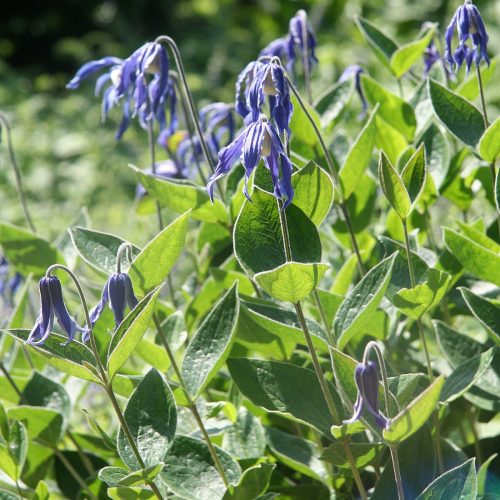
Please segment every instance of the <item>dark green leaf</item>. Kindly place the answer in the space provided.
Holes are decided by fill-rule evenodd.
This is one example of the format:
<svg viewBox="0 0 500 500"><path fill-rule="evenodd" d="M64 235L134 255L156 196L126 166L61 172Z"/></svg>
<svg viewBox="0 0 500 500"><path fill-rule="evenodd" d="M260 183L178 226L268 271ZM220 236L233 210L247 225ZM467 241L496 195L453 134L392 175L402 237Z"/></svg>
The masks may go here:
<svg viewBox="0 0 500 500"><path fill-rule="evenodd" d="M385 34L373 24L367 20L361 17L357 17L356 20L358 27L363 35L375 52L379 60L390 69L390 59L393 54L398 48L397 43Z"/></svg>
<svg viewBox="0 0 500 500"><path fill-rule="evenodd" d="M383 151L381 151L379 159L378 174L379 182L386 198L389 203L394 209L402 220L406 219L410 213L411 209L411 201L408 193L403 181Z"/></svg>
<svg viewBox="0 0 500 500"><path fill-rule="evenodd" d="M500 306L474 293L470 290L461 286L459 289L468 307L476 318L486 329L493 341L500 344Z"/></svg>
<svg viewBox="0 0 500 500"><path fill-rule="evenodd" d="M275 467L275 464L267 464L263 463L249 468L245 470L236 486L227 491L223 497L223 500L228 500L232 499L239 500L244 500L261 498L261 495L265 493L269 485L271 475Z"/></svg>
<svg viewBox="0 0 500 500"><path fill-rule="evenodd" d="M382 443L357 443L351 442L349 445L357 469L361 469L373 462L386 446ZM320 459L338 467L346 469L350 468L350 464L345 453L343 444L339 442L330 445L324 449L320 457Z"/></svg>

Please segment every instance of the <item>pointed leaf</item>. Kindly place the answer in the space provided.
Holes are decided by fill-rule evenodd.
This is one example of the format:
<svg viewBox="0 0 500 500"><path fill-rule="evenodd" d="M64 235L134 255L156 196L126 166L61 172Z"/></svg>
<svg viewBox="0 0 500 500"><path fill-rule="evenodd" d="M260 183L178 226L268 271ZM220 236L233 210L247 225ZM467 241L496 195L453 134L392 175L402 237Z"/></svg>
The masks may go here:
<svg viewBox="0 0 500 500"><path fill-rule="evenodd" d="M266 491L269 485L271 475L276 465L263 463L252 467L251 467L244 471L237 484L233 487L227 490L223 497L223 500L228 500L232 499L239 500L244 500L260 498Z"/></svg>
<svg viewBox="0 0 500 500"><path fill-rule="evenodd" d="M437 82L428 78L428 92L435 114L443 124L450 132L467 145L474 148L484 133L484 125L483 118L479 110L468 101L457 94L447 89Z"/></svg>
<svg viewBox="0 0 500 500"><path fill-rule="evenodd" d="M413 209L420 194L425 184L427 173L425 153L425 147L422 143L415 153L411 157L406 164L401 174L401 178L409 196L411 201L412 209Z"/></svg>
<svg viewBox="0 0 500 500"><path fill-rule="evenodd" d="M477 295L467 288L461 287L459 289L465 302L474 316L485 328L494 342L500 343L500 306L487 299Z"/></svg>
<svg viewBox="0 0 500 500"><path fill-rule="evenodd" d="M185 354L181 370L187 390L192 397L196 397L206 386L221 367L228 355L232 345L239 314L239 304L237 282L231 289L226 293L200 326L190 343Z"/></svg>
<svg viewBox="0 0 500 500"><path fill-rule="evenodd" d="M352 443L348 444L357 469L361 469L373 462L385 447L385 443ZM330 445L324 449L319 459L341 468L350 469L350 464L346 456L343 443L337 442Z"/></svg>
<svg viewBox="0 0 500 500"><path fill-rule="evenodd" d="M147 293L164 281L183 250L189 216L189 211L176 219L144 247L140 254L135 257L130 267L129 274L136 292L140 291Z"/></svg>
<svg viewBox="0 0 500 500"><path fill-rule="evenodd" d="M390 60L390 66L397 79L402 77L413 65L421 59L424 52L433 38L435 32L435 28L431 28L420 38L414 41L399 47L396 51L392 53Z"/></svg>
<svg viewBox="0 0 500 500"><path fill-rule="evenodd" d="M381 150L379 160L378 173L379 181L385 196L389 203L394 209L402 220L406 219L410 213L411 209L411 201L409 195L401 178L394 168L385 154Z"/></svg>
<svg viewBox="0 0 500 500"><path fill-rule="evenodd" d="M124 416L140 455L146 467L155 467L158 463L162 462L174 438L177 424L177 414L174 397L168 386L158 372L153 367L139 384L127 403ZM133 471L141 469L122 428L120 427L117 439L117 447L121 458Z"/></svg>
<svg viewBox="0 0 500 500"><path fill-rule="evenodd" d="M355 20L358 27L363 35L375 52L376 55L380 61L390 69L391 69L389 61L394 52L398 49L397 43L385 34L373 24L367 20L361 17L357 17Z"/></svg>
<svg viewBox="0 0 500 500"><path fill-rule="evenodd" d="M488 127L484 133L481 138L478 146L479 152L482 158L490 163L495 161L500 155L500 116Z"/></svg>

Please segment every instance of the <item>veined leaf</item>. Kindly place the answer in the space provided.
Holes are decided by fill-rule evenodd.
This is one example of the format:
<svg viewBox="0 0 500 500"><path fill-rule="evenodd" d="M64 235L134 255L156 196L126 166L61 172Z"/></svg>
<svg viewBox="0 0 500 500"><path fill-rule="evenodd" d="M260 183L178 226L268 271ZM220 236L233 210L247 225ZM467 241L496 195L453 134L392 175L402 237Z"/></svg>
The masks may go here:
<svg viewBox="0 0 500 500"><path fill-rule="evenodd" d="M389 203L394 209L402 220L406 219L410 213L411 209L411 200L404 184L401 178L382 150L380 154L378 172L379 181L385 196Z"/></svg>
<svg viewBox="0 0 500 500"><path fill-rule="evenodd" d="M489 162L493 162L497 159L500 154L500 116L486 129L479 142L478 149L480 154L483 159Z"/></svg>
<svg viewBox="0 0 500 500"><path fill-rule="evenodd" d="M390 60L390 66L393 72L398 79L402 77L414 64L420 60L424 52L433 38L436 29L433 27L426 32L422 37L414 41L399 47L399 48L392 53Z"/></svg>

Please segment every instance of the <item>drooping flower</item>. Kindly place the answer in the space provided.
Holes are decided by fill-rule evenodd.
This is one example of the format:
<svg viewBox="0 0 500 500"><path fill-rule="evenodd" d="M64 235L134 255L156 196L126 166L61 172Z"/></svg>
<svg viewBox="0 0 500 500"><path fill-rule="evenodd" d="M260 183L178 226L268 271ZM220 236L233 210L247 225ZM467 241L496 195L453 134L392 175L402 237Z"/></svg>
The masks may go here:
<svg viewBox="0 0 500 500"><path fill-rule="evenodd" d="M73 340L77 331L82 332L82 340L87 341L89 334L89 330L78 325L76 321L69 313L64 302L60 280L55 276L49 275L43 277L39 282L39 288L41 305L40 312L35 324L26 341L26 343L33 345L40 345L44 343L50 334L52 329L55 316L59 325L68 337L68 341L62 345L66 345Z"/></svg>
<svg viewBox="0 0 500 500"><path fill-rule="evenodd" d="M289 50L289 37L283 37L272 41L263 49L261 51L259 55L259 59L265 57L270 57L268 58L277 57L284 62L288 62Z"/></svg>
<svg viewBox="0 0 500 500"><path fill-rule="evenodd" d="M249 104L247 103L249 90L253 81L255 75L260 66L264 63L260 61L252 61L241 71L237 79L235 87L235 109L241 117L245 119L250 114L251 110Z"/></svg>
<svg viewBox="0 0 500 500"><path fill-rule="evenodd" d="M12 306L13 302L13 297L15 293L22 281L22 275L16 271L12 276L11 267L4 255L0 259L0 297L5 301L8 306Z"/></svg>
<svg viewBox="0 0 500 500"><path fill-rule="evenodd" d="M463 5L459 6L446 30L445 35L446 44L445 59L451 66L455 66L456 72L465 60L468 74L473 61L478 67L482 59L489 65L490 61L487 52L487 48L488 36L482 19L478 9L470 0L466 0ZM455 28L458 34L459 44L452 54L452 41ZM472 48L467 43L469 38L472 42Z"/></svg>
<svg viewBox="0 0 500 500"><path fill-rule="evenodd" d="M175 92L169 76L169 64L166 49L161 44L154 42L147 42L124 60L114 57L108 57L87 63L80 68L73 79L67 85L68 89L77 89L83 80L104 69L109 70L96 80L95 94L99 95L103 88L102 113L102 119L105 120L110 109L118 105L122 105L122 118L115 138L120 139L130 124L132 117L137 116L142 127L146 128L151 120L158 121L161 130L166 127L166 118L165 107L169 105L170 115L170 127L174 127L176 122L175 109Z"/></svg>
<svg viewBox="0 0 500 500"><path fill-rule="evenodd" d="M388 427L390 421L379 411L378 396L379 382L377 365L373 360L366 363L362 363L358 364L355 370L355 380L358 390L357 398L354 407L354 414L351 419L343 421L346 423L352 423L360 419L364 410L367 410L374 418L377 425L384 429Z"/></svg>
<svg viewBox="0 0 500 500"><path fill-rule="evenodd" d="M354 78L355 89L360 98L362 105L362 110L358 117L361 121L366 115L368 109L368 105L361 85L361 74L364 73L364 69L360 66L356 64L347 67L343 72L339 79L339 82L344 82Z"/></svg>
<svg viewBox="0 0 500 500"><path fill-rule="evenodd" d="M213 184L229 172L233 165L240 159L245 169L245 180L244 193L249 199L246 183L251 174L262 158L266 167L270 172L274 188L274 196L279 200L286 199L283 208L287 207L292 200L294 192L291 182L292 170L292 164L285 152L280 138L274 127L268 121L265 115L260 115L258 120L246 126L231 144L221 149L218 156L218 164L207 185L207 190L213 201Z"/></svg>
<svg viewBox="0 0 500 500"><path fill-rule="evenodd" d="M216 155L221 148L234 140L235 129L234 106L223 102L215 102L202 107L199 113L200 123L203 132L207 137L209 145ZM220 143L224 138L224 144Z"/></svg>
<svg viewBox="0 0 500 500"><path fill-rule="evenodd" d="M316 38L311 25L308 20L306 12L301 9L296 14L290 21L289 25L288 46L288 55L291 67L292 65L293 67L297 58L302 62L306 60L310 70L318 61L315 54Z"/></svg>
<svg viewBox="0 0 500 500"><path fill-rule="evenodd" d="M90 318L92 326L95 324L102 314L108 302L111 310L114 314L115 322L115 328L117 328L123 320L125 315L125 310L127 306L132 310L139 303L134 293L131 280L128 273L116 272L109 278L104 286L100 300L96 306L90 312Z"/></svg>

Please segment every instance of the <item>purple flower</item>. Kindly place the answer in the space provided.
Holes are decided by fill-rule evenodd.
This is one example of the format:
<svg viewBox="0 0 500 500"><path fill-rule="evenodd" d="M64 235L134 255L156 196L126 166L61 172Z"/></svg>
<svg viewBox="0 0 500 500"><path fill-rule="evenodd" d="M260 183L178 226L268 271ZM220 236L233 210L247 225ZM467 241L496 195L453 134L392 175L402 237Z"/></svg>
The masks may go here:
<svg viewBox="0 0 500 500"><path fill-rule="evenodd" d="M377 365L374 361L368 361L366 364L362 363L358 364L355 371L355 380L358 390L357 399L354 406L354 414L351 419L343 421L346 423L352 423L360 419L362 414L365 409L373 416L377 425L382 428L388 428L389 424L389 420L380 413L378 402L378 393L379 383Z"/></svg>
<svg viewBox="0 0 500 500"><path fill-rule="evenodd" d="M16 271L12 277L10 274L10 266L6 258L3 255L0 259L0 297L5 301L8 306L13 306L13 297L23 279L22 275Z"/></svg>
<svg viewBox="0 0 500 500"><path fill-rule="evenodd" d="M355 89L360 98L362 105L362 110L358 118L361 120L365 117L367 112L368 106L363 90L361 86L361 74L364 73L364 69L360 66L356 64L347 67L339 78L339 82L343 82L354 78Z"/></svg>
<svg viewBox="0 0 500 500"><path fill-rule="evenodd" d="M266 167L270 172L274 188L274 196L278 199L286 198L284 209L292 200L294 192L291 183L292 165L284 150L281 140L277 132L264 115L260 115L258 120L250 124L238 135L234 141L219 152L216 170L210 178L207 185L207 191L213 201L213 184L229 172L233 165L240 159L245 169L245 182L244 193L249 199L246 183L251 174L262 158Z"/></svg>
<svg viewBox="0 0 500 500"><path fill-rule="evenodd" d="M95 324L102 314L102 313L109 300L110 309L113 311L115 319L115 328L117 328L123 320L125 315L125 308L128 306L132 310L139 303L134 293L132 283L127 273L119 273L114 273L108 280L104 286L100 301L90 312L90 318L92 326Z"/></svg>
<svg viewBox="0 0 500 500"><path fill-rule="evenodd" d="M259 55L259 59L265 57L270 57L268 58L277 57L283 62L285 62L288 60L289 40L288 36L271 41L264 49L262 49Z"/></svg>
<svg viewBox="0 0 500 500"><path fill-rule="evenodd" d="M202 108L199 113L200 122L202 130L207 137L209 145L216 155L221 148L221 142L224 138L225 146L234 140L235 130L234 105L220 102L216 102L207 105Z"/></svg>
<svg viewBox="0 0 500 500"><path fill-rule="evenodd" d="M445 59L450 66L455 65L456 72L465 60L467 73L469 73L473 60L478 67L482 59L489 65L490 61L487 52L487 46L488 38L483 21L477 7L472 4L470 0L466 0L463 5L459 6L446 30L445 35L446 44ZM452 55L452 41L455 28L459 39L458 46ZM472 40L472 49L467 43L469 39Z"/></svg>
<svg viewBox="0 0 500 500"><path fill-rule="evenodd" d="M288 46L288 55L290 63L290 66L294 66L298 54L301 61L307 60L308 67L312 68L318 61L315 54L316 40L313 30L307 18L307 13L303 10L299 10L296 14L290 21L289 25Z"/></svg>
<svg viewBox="0 0 500 500"><path fill-rule="evenodd" d="M108 57L87 63L80 68L73 79L67 84L67 88L76 89L83 80L104 69L108 70L97 79L95 90L96 95L100 94L103 89L102 112L102 119L105 120L110 109L118 105L122 105L122 118L115 137L119 140L130 124L132 118L137 115L140 125L146 129L150 121L156 121L162 129L166 127L166 117L165 108L168 104L170 112L170 127L175 127L176 123L175 106L176 101L174 87L169 76L169 64L166 49L161 44L154 42L147 42L125 60L114 57Z"/></svg>
<svg viewBox="0 0 500 500"><path fill-rule="evenodd" d="M82 332L82 339L88 339L89 333L89 329L80 327L69 313L65 305L62 293L61 283L57 277L51 275L42 277L39 283L39 287L41 306L40 312L35 324L26 342L34 346L43 344L50 334L52 329L55 315L58 323L62 329L68 336L68 341L62 345L66 345L73 340L77 331Z"/></svg>
<svg viewBox="0 0 500 500"><path fill-rule="evenodd" d="M235 102L235 109L241 117L245 119L250 114L251 110L249 104L247 103L249 90L255 74L263 63L259 61L252 61L241 71L237 79L235 89L236 89Z"/></svg>

